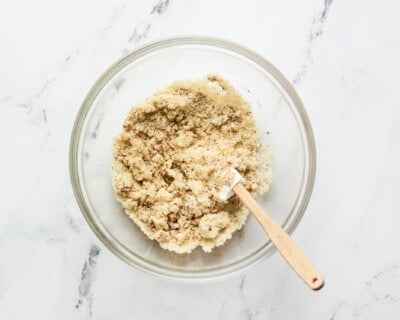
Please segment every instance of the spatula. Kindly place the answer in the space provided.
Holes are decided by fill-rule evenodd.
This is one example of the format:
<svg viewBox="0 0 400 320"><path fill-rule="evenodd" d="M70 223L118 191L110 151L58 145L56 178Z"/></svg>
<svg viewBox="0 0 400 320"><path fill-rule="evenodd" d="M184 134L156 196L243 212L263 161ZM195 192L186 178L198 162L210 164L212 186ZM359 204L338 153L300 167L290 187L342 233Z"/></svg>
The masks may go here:
<svg viewBox="0 0 400 320"><path fill-rule="evenodd" d="M266 232L280 254L303 281L313 290L318 290L322 288L324 284L324 280L322 276L314 266L310 260L301 249L280 226L271 219L255 200L252 196L245 188L242 183L244 179L236 169L232 168L232 178L229 185L223 186L219 195L221 199L225 201L235 194L238 196L245 205L253 214Z"/></svg>

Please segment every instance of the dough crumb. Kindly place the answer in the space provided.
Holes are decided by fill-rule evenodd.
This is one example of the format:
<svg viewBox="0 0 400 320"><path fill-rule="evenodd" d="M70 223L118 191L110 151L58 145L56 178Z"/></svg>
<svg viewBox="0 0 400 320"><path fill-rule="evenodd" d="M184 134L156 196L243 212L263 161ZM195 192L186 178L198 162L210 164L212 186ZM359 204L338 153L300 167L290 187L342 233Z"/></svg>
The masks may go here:
<svg viewBox="0 0 400 320"><path fill-rule="evenodd" d="M161 247L179 253L189 252L200 245L207 253L231 237L234 231L240 229L247 219L248 211L236 196L224 201L219 198L219 192L226 181L226 177L223 173L233 166L245 178L245 188L254 194L267 192L271 181L270 153L258 141L253 117L249 105L229 83L217 75L210 76L196 81L177 81L159 91L131 110L123 124L123 129L114 142L112 178L114 190L126 213L141 229L149 238L158 241ZM262 148L265 153L260 157Z"/></svg>

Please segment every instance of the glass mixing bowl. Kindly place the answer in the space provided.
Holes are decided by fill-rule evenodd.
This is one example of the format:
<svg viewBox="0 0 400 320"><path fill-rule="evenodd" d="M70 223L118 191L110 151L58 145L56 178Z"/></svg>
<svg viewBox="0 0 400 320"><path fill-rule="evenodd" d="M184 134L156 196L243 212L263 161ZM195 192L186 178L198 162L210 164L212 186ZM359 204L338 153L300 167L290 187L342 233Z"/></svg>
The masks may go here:
<svg viewBox="0 0 400 320"><path fill-rule="evenodd" d="M270 191L257 199L265 210L289 233L295 229L305 210L311 194L315 175L315 149L311 126L301 101L291 85L275 67L260 55L234 43L214 38L191 36L158 41L137 49L114 64L98 79L84 100L75 122L70 145L70 173L75 196L83 214L92 229L101 241L117 256L136 268L167 279L190 281L214 280L235 274L268 257L275 251L266 234L250 214L245 226L222 246L215 249L210 253L205 253L199 248L189 254L177 254L161 249L157 242L148 239L124 213L113 192L110 175L112 158L111 154L114 137L120 132L124 119L131 108L159 89L175 80L200 78L210 73L217 73L232 83L250 104L261 141L270 146L272 156L273 180Z"/></svg>

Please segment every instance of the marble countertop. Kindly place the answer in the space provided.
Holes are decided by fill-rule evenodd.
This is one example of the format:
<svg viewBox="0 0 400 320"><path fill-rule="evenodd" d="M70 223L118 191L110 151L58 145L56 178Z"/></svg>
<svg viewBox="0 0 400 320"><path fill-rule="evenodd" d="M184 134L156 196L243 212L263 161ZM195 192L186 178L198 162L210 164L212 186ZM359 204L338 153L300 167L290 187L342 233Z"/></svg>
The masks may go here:
<svg viewBox="0 0 400 320"><path fill-rule="evenodd" d="M0 145L2 150L0 177L0 319L304 319L400 319L400 313L400 164L400 96L398 86L400 47L400 4L396 1L341 1L337 0L287 1L197 1L193 0L37 1L20 0L0 2ZM86 93L103 70L126 53L149 41L180 34L200 34L221 37L243 44L268 58L291 80L302 98L313 124L318 154L317 178L313 195L305 216L293 235L325 275L326 285L322 291L313 292L303 285L276 254L239 276L215 283L193 285L165 282L133 269L118 259L102 245L84 221L73 196L68 173L68 145L74 118Z"/></svg>

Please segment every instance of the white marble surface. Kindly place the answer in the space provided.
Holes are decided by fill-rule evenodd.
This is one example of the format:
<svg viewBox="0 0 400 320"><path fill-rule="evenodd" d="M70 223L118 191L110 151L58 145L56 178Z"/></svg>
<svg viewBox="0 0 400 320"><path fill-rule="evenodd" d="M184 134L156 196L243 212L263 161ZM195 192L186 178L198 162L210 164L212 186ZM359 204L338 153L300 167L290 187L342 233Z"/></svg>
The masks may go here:
<svg viewBox="0 0 400 320"><path fill-rule="evenodd" d="M400 313L400 114L399 73L400 67L400 4L396 1L346 1L332 0L294 1L231 1L159 0L20 1L2 0L0 6L0 195L0 319L353 319L400 319ZM317 180L310 205L294 236L326 276L326 286L321 292L311 292L294 276L277 255L253 268L243 275L213 284L193 285L164 282L134 270L111 254L96 238L83 219L73 197L68 174L68 144L74 118L87 91L104 69L127 52L149 41L179 34L202 34L223 37L243 44L266 56L294 83L307 108L314 127L318 154Z"/></svg>

